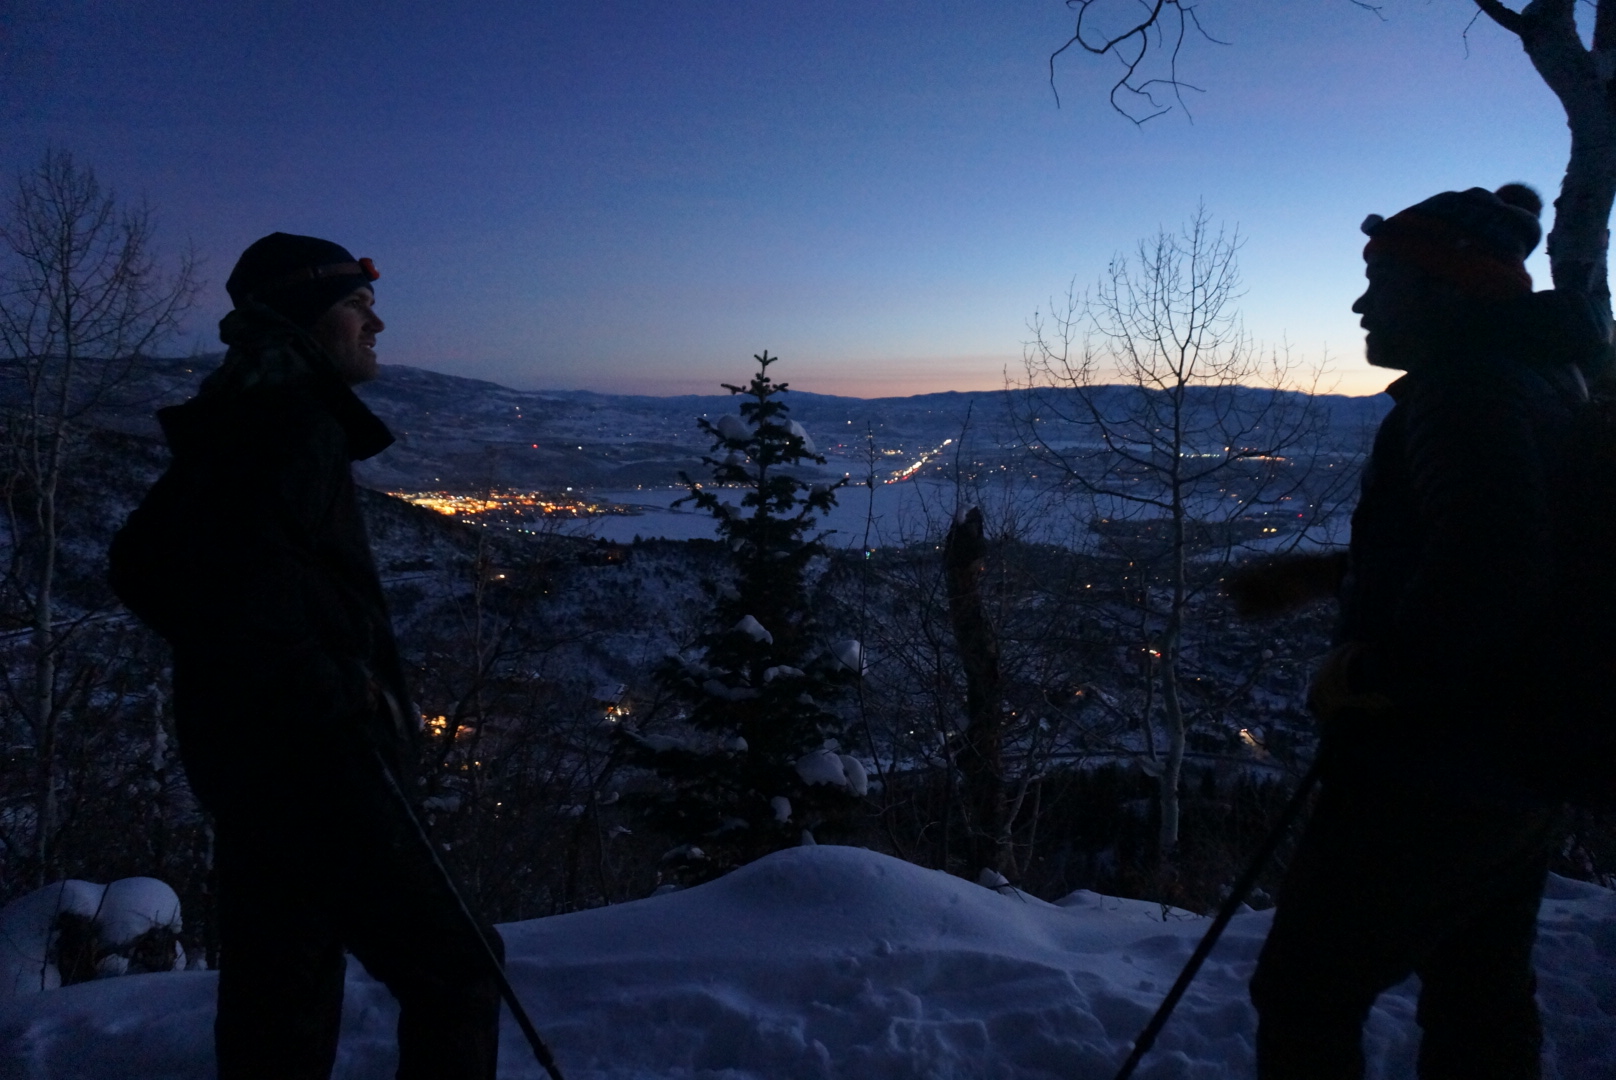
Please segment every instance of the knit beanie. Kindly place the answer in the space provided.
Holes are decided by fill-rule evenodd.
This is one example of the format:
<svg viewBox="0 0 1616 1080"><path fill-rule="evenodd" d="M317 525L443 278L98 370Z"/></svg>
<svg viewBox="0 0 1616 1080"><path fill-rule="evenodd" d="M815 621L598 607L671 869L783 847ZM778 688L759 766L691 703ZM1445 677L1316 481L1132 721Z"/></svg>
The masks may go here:
<svg viewBox="0 0 1616 1080"><path fill-rule="evenodd" d="M356 259L347 249L331 241L305 236L275 232L256 241L242 253L225 286L232 300L238 309L251 301L264 304L304 330L310 330L333 305L357 289L378 279L379 275L370 259Z"/></svg>
<svg viewBox="0 0 1616 1080"><path fill-rule="evenodd" d="M1403 260L1479 299L1506 299L1532 292L1532 280L1523 263L1542 237L1538 216L1543 206L1540 196L1526 184L1510 183L1492 192L1480 187L1437 194L1386 219L1371 213L1360 228L1370 238L1364 250L1365 259L1383 256Z"/></svg>

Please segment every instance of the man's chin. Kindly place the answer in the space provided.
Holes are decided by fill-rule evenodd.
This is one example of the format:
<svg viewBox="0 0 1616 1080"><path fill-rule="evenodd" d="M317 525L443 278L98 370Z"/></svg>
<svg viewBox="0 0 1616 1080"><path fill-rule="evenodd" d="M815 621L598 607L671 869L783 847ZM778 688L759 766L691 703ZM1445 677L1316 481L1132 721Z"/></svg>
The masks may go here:
<svg viewBox="0 0 1616 1080"><path fill-rule="evenodd" d="M1400 357L1401 350L1397 350L1394 343L1389 343L1382 335L1375 333L1368 333L1365 340L1365 355L1367 363L1371 366L1395 370L1407 370L1406 363Z"/></svg>
<svg viewBox="0 0 1616 1080"><path fill-rule="evenodd" d="M347 385L353 386L374 380L379 373L377 357L373 349L358 349L347 354L345 359L339 359L336 365L339 375Z"/></svg>

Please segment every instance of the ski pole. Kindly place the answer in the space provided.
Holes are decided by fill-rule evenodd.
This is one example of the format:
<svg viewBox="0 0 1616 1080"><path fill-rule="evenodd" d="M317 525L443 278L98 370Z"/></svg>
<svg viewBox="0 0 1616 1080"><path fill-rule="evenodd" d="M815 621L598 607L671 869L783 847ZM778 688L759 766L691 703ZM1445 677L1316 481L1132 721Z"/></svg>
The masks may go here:
<svg viewBox="0 0 1616 1080"><path fill-rule="evenodd" d="M412 825L418 839L429 855L442 883L454 898L461 914L474 933L500 989L501 995L511 1011L540 1064L552 1080L564 1080L551 1051L529 1018L504 970L503 965L456 885L395 776L379 749L372 747L372 752L389 788Z"/></svg>
<svg viewBox="0 0 1616 1080"><path fill-rule="evenodd" d="M1132 1052L1114 1079L1128 1080L1152 1046L1204 962L1213 950L1227 925L1250 892L1259 876L1300 813L1320 774L1319 762L1315 761L1291 797L1279 819L1222 905L1216 917L1151 1020L1135 1041Z"/></svg>

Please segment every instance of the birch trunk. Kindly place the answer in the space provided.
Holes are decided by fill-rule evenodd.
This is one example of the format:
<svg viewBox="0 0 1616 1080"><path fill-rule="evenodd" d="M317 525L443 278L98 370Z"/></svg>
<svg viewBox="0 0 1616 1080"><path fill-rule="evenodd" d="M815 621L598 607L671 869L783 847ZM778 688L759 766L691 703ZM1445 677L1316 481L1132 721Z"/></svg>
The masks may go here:
<svg viewBox="0 0 1616 1080"><path fill-rule="evenodd" d="M1179 791L1186 747L1187 724L1179 691L1178 668L1185 605L1187 601L1184 509L1181 498L1174 497L1171 566L1172 598L1161 643L1160 664L1163 714L1167 730L1167 751L1160 778L1160 816L1159 847L1162 858L1170 857L1179 841L1180 811Z"/></svg>
<svg viewBox="0 0 1616 1080"><path fill-rule="evenodd" d="M1477 0L1478 6L1501 25L1517 34L1532 65L1563 105L1570 135L1570 152L1546 245L1554 287L1587 294L1609 321L1611 307L1607 263L1610 217L1616 197L1616 103L1611 76L1616 75L1616 0L1598 0L1592 48L1584 46L1576 24L1576 0L1534 0L1517 14L1494 0Z"/></svg>
<svg viewBox="0 0 1616 1080"><path fill-rule="evenodd" d="M50 392L51 401L42 402L36 391L26 423L30 438L31 477L39 550L34 588L33 621L35 660L32 691L37 753L36 889L54 880L55 842L59 817L58 737L59 713L56 691L58 641L54 615L54 576L59 550L57 499L68 427L66 418L71 404L75 359L70 338L61 362L58 382L52 387L50 377L52 365L48 357L41 362L39 385ZM73 326L75 293L68 272L72 263L64 252L61 307L63 324Z"/></svg>
<svg viewBox="0 0 1616 1080"><path fill-rule="evenodd" d="M1160 649L1163 714L1167 730L1167 752L1159 780L1160 802L1159 856L1164 861L1172 855L1178 843L1181 812L1179 794L1186 744L1187 725L1179 690L1178 667L1185 608L1188 599L1187 576L1185 481L1183 472L1185 392L1188 372L1181 359L1177 374L1177 384L1173 389L1171 459L1167 476L1170 505L1169 578L1172 592Z"/></svg>

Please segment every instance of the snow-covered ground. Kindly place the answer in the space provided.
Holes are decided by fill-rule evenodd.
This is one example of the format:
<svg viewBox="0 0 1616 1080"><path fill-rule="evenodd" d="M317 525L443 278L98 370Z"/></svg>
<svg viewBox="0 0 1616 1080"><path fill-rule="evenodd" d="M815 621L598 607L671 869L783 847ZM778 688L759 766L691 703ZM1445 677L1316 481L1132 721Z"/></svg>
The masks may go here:
<svg viewBox="0 0 1616 1080"><path fill-rule="evenodd" d="M1079 892L1056 905L986 888L859 849L822 846L783 851L703 887L609 908L505 926L513 979L569 1078L950 1078L1109 1079L1208 923L1155 905ZM202 971L114 978L31 995L0 1009L0 1078L210 1078L210 1033L215 976ZM1542 910L1538 962L1548 1039L1547 1078L1609 1078L1616 1059L1616 893L1554 878ZM1239 915L1139 1073L1140 1078L1202 1080L1251 1076L1253 1016L1244 989L1269 923L1268 914ZM350 968L339 1077L382 1079L394 1071L391 998L353 964ZM1372 1077L1411 1077L1416 1035L1411 984L1384 996L1366 1032ZM511 1078L542 1075L514 1025L506 1018L500 1076Z"/></svg>

